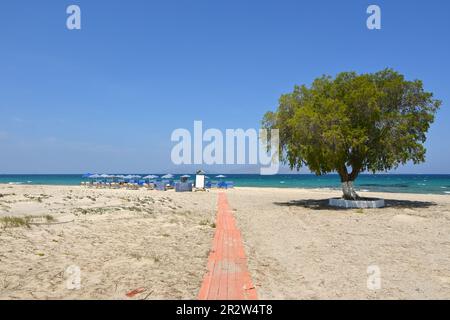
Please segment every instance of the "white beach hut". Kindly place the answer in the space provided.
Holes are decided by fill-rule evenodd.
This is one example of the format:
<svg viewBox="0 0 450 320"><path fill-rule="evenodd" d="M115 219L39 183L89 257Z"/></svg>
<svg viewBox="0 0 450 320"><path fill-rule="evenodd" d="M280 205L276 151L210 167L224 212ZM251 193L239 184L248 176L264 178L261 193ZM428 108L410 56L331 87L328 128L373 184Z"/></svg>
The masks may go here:
<svg viewBox="0 0 450 320"><path fill-rule="evenodd" d="M195 188L200 189L205 189L205 172L202 170L198 170L196 173L195 184Z"/></svg>

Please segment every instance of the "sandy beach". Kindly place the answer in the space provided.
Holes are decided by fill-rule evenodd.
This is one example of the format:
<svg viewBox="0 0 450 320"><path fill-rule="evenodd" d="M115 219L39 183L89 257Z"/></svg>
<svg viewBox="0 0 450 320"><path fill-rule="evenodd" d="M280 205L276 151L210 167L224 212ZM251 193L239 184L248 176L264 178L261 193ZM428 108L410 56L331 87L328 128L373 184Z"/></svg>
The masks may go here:
<svg viewBox="0 0 450 320"><path fill-rule="evenodd" d="M380 209L348 210L330 209L324 204L330 196L341 196L340 192L330 191L290 189L257 189L248 188L229 192L229 200L234 209L246 247L250 269L260 298L267 299L450 299L450 197L437 195L362 193L362 195L387 199L387 208ZM367 288L368 266L378 266L381 273L381 289L373 291Z"/></svg>
<svg viewBox="0 0 450 320"><path fill-rule="evenodd" d="M24 219L29 226L0 225L0 299L196 299L202 281L214 233L218 191L187 193L163 192L143 190L114 190L77 187L17 185L0 185L0 218L35 216ZM450 197L437 195L367 193L363 195L387 198L388 207L383 209L345 210L331 209L325 205L325 200L341 193L329 190L238 188L225 191L242 235L248 259L248 266L260 299L450 299ZM67 289L68 268L76 265L81 271L81 286L79 290ZM381 273L381 287L378 291L367 288L368 270L369 266L377 266ZM139 289L132 298L125 295L135 289Z"/></svg>
<svg viewBox="0 0 450 320"><path fill-rule="evenodd" d="M58 221L67 223L59 224L0 229L0 299L129 299L125 294L136 289L145 289L142 293L136 295L133 299L192 299L196 297L202 280L214 230L216 198L206 193L185 194L172 192L154 192L143 190L115 190L52 186L11 186L1 185L0 190L0 216L51 215ZM68 290L66 284L67 278L66 269L72 265L79 266L81 273L81 290Z"/></svg>

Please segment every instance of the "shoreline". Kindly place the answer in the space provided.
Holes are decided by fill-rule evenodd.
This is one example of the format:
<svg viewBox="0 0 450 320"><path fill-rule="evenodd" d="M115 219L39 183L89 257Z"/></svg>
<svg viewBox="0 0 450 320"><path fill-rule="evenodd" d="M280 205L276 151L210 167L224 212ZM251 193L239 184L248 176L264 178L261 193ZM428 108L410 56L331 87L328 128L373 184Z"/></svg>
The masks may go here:
<svg viewBox="0 0 450 320"><path fill-rule="evenodd" d="M290 186L286 187L262 186L235 186L234 189L237 190L241 189L246 190L257 190L261 189L266 190L292 190L307 191L326 192L343 193L339 187L334 188L326 187L302 187ZM396 194L401 195L417 195L440 196L446 197L450 196L450 191L442 193L403 192L383 191L372 191L365 189L359 190L357 185L356 190L360 195L367 193L373 195L373 194L394 195ZM62 184L44 184L22 183L0 183L0 187L28 186L33 187L61 187L65 188L70 187L77 187L81 188L90 189L80 185ZM221 189L214 188L210 191L220 191ZM98 190L108 190L108 188L98 188ZM117 190L126 190L124 189L114 189ZM95 190L97 188L90 188Z"/></svg>

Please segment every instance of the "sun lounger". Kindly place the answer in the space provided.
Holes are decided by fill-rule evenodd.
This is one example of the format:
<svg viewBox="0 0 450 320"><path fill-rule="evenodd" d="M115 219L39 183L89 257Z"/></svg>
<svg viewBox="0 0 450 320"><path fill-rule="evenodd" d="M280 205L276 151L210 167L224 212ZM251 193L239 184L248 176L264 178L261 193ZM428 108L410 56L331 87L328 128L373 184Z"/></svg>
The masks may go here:
<svg viewBox="0 0 450 320"><path fill-rule="evenodd" d="M219 188L223 189L227 189L228 187L227 183L225 182L219 182L218 187Z"/></svg>
<svg viewBox="0 0 450 320"><path fill-rule="evenodd" d="M227 186L227 188L234 188L234 182L232 181L227 181L225 182Z"/></svg>
<svg viewBox="0 0 450 320"><path fill-rule="evenodd" d="M190 182L178 182L176 183L175 184L175 191L178 192L192 192L192 183Z"/></svg>
<svg viewBox="0 0 450 320"><path fill-rule="evenodd" d="M167 187L165 183L163 182L157 182L155 186L155 189L159 191L166 191L167 189Z"/></svg>

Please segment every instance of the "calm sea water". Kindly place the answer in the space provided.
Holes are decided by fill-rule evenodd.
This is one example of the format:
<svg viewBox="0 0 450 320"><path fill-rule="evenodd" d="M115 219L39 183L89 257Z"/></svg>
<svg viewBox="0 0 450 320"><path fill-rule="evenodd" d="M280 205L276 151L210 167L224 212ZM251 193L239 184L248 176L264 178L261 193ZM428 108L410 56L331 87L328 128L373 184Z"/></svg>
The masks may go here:
<svg viewBox="0 0 450 320"><path fill-rule="evenodd" d="M361 191L374 191L404 193L450 194L450 175L394 175L379 174L375 175L360 175L355 184L357 189ZM222 180L234 182L236 186L247 187L268 187L291 188L325 188L340 189L340 181L338 175L328 175L319 177L314 175L282 175L268 176L237 174L227 175L227 177ZM80 175L0 175L0 183L11 184L69 185L79 185L81 181L87 181ZM220 180L211 175L212 180ZM143 176L147 174L139 174Z"/></svg>

